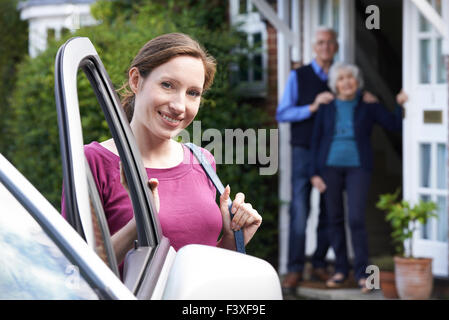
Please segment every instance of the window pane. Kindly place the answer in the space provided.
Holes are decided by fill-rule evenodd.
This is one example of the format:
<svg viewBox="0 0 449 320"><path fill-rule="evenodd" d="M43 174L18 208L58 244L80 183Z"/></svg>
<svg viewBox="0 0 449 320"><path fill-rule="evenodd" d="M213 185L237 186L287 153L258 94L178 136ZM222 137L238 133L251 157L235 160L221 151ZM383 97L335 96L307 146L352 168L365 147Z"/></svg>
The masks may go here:
<svg viewBox="0 0 449 320"><path fill-rule="evenodd" d="M328 25L329 23L329 11L328 7L329 3L328 0L320 0L319 3L319 25Z"/></svg>
<svg viewBox="0 0 449 320"><path fill-rule="evenodd" d="M445 144L438 144L437 147L437 188L445 190L447 189L447 171L448 157L447 148Z"/></svg>
<svg viewBox="0 0 449 320"><path fill-rule="evenodd" d="M419 14L419 31L424 32L430 31L431 27L430 23L429 22L422 14ZM430 1L428 0L427 1L430 3Z"/></svg>
<svg viewBox="0 0 449 320"><path fill-rule="evenodd" d="M247 56L242 56L240 60L239 67L239 80L245 82L249 80L248 73L249 68L248 61L249 60Z"/></svg>
<svg viewBox="0 0 449 320"><path fill-rule="evenodd" d="M247 1L245 0L239 0L239 14L246 14L247 10Z"/></svg>
<svg viewBox="0 0 449 320"><path fill-rule="evenodd" d="M435 0L435 8L437 12L441 15L442 12L441 11L442 7L441 0Z"/></svg>
<svg viewBox="0 0 449 320"><path fill-rule="evenodd" d="M421 14L419 14L419 31L424 32L430 31L431 26L427 19Z"/></svg>
<svg viewBox="0 0 449 320"><path fill-rule="evenodd" d="M340 1L338 0L333 0L332 14L333 18L332 25L334 30L338 33L339 31L339 15Z"/></svg>
<svg viewBox="0 0 449 320"><path fill-rule="evenodd" d="M253 60L254 64L253 67L254 67L253 71L254 81L262 81L263 79L263 70L262 59L262 55L258 54L259 55L255 55Z"/></svg>
<svg viewBox="0 0 449 320"><path fill-rule="evenodd" d="M431 222L433 221L429 220L428 221L426 224L421 226L421 238L424 239L431 239L431 232L432 234L431 227ZM424 202L430 201L430 196L428 195L421 195L421 200L426 201Z"/></svg>
<svg viewBox="0 0 449 320"><path fill-rule="evenodd" d="M438 241L447 242L448 240L448 215L447 198L444 196L438 196L437 198L438 212L438 222L437 220L438 230L437 239Z"/></svg>
<svg viewBox="0 0 449 320"><path fill-rule="evenodd" d="M251 2L251 11L254 12L258 12L258 11L257 7L253 4Z"/></svg>
<svg viewBox="0 0 449 320"><path fill-rule="evenodd" d="M420 56L420 82L423 83L430 83L431 72L430 51L430 39L421 39L419 44Z"/></svg>
<svg viewBox="0 0 449 320"><path fill-rule="evenodd" d="M99 299L88 285L80 274L77 267L72 265L59 248L48 236L17 200L0 184L0 201L3 210L0 211L0 299L31 299L35 300L72 299Z"/></svg>
<svg viewBox="0 0 449 320"><path fill-rule="evenodd" d="M426 143L420 145L420 186L422 187L429 188L430 186L430 179L431 149L431 145Z"/></svg>
<svg viewBox="0 0 449 320"><path fill-rule="evenodd" d="M253 34L253 44L254 48L261 48L262 46L262 35L259 31L258 33Z"/></svg>
<svg viewBox="0 0 449 320"><path fill-rule="evenodd" d="M447 71L445 66L445 62L444 60L445 58L442 51L442 38L438 38L440 39L437 39L437 48L436 52L437 56L436 55L437 75L437 83L443 83L447 82Z"/></svg>

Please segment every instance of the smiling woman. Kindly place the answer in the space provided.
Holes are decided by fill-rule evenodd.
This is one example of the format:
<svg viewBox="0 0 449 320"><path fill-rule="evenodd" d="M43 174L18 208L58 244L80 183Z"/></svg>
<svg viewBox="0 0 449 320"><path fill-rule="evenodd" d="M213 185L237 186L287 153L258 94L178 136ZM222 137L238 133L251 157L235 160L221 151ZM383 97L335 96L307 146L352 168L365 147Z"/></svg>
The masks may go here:
<svg viewBox="0 0 449 320"><path fill-rule="evenodd" d="M201 94L203 90L204 78L205 71L201 59L189 56L179 56L156 68L145 78L141 76L137 67L131 68L129 72L130 76L129 83L132 91L135 95L134 104L134 115L130 124L133 131L142 130L140 134L136 136L141 152L145 154L149 150L141 150L148 147L147 141L148 136L164 140L169 139L175 136L192 122L198 111L201 99Z"/></svg>
<svg viewBox="0 0 449 320"><path fill-rule="evenodd" d="M245 245L249 242L262 222L262 218L250 204L244 202L245 198L244 193L238 193L233 201L232 208L234 216L231 222L227 202L230 196L229 185L220 198L220 205L216 204L216 190L199 163L186 146L172 139L190 124L198 113L202 95L212 84L215 72L215 60L194 40L185 34L173 33L159 36L146 43L134 59L128 70L128 82L121 88L125 93L122 102L144 164L154 198L163 235L168 238L172 247L177 250L188 244L202 244L236 250L233 231L242 229ZM112 238L112 242L118 263L122 262L127 252L132 248L137 236L135 218L125 181L121 178L120 159L114 140L110 139L100 143L95 141L85 146L84 151L98 189ZM206 149L201 150L216 171L214 156ZM66 207L62 204L63 212Z"/></svg>

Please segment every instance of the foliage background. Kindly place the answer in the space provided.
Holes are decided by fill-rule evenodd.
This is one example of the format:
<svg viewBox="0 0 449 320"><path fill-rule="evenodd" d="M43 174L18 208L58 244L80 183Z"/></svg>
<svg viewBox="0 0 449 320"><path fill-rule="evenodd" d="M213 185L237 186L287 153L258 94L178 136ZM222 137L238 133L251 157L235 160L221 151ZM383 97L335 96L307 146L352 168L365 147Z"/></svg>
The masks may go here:
<svg viewBox="0 0 449 320"><path fill-rule="evenodd" d="M120 88L126 78L127 68L132 59L145 42L158 35L169 32L183 32L198 40L217 60L218 68L214 85L206 94L196 119L201 121L202 130L217 128L224 134L224 129L272 128L271 120L265 110L244 102L236 93L236 89L230 80L232 65L238 63L239 55L235 53L235 48L245 46L244 36L229 26L227 15L228 3L216 0L138 1L110 1L100 0L92 6L92 14L101 23L95 26L81 28L74 34L65 34L60 41L50 41L47 50L34 59L27 57L18 66L17 80L14 85L14 91L9 99L12 115L5 120L8 133L2 135L10 143L6 155L14 164L46 197L56 208L60 209L62 177L58 127L54 96L54 61L58 47L69 38L75 36L84 36L89 38L96 48L115 87ZM217 171L223 183L231 186L232 196L241 191L263 217L263 224L247 248L248 253L269 260L273 265L277 265L277 213L278 209L277 186L277 176L259 176L258 165L217 165ZM106 123L87 79L80 73L78 84L78 90L85 143L95 140L102 141L110 136Z"/></svg>
<svg viewBox="0 0 449 320"><path fill-rule="evenodd" d="M18 0L0 0L0 91L0 152L6 156L10 148L10 143L9 139L11 135L8 131L7 120L11 120L14 114L9 103L10 97L16 80L17 68L18 63L23 59L27 52L28 26L26 22L20 20L20 15L16 8Z"/></svg>

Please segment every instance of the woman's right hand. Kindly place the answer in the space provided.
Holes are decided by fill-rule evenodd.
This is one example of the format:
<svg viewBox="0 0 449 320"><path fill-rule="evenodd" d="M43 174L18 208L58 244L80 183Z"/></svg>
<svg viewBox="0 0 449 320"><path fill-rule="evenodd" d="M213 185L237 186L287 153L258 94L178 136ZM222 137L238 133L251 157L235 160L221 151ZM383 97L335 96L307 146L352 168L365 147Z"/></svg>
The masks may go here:
<svg viewBox="0 0 449 320"><path fill-rule="evenodd" d="M323 193L326 189L327 187L323 179L319 176L313 176L311 179L311 183L314 187L318 189L320 193Z"/></svg>

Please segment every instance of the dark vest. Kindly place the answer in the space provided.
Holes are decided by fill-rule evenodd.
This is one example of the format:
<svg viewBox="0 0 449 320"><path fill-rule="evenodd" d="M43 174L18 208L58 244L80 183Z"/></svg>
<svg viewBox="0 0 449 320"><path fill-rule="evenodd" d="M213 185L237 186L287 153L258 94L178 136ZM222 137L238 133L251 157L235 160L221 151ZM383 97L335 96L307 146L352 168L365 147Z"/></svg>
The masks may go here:
<svg viewBox="0 0 449 320"><path fill-rule="evenodd" d="M297 74L299 99L296 104L296 106L300 106L312 104L319 93L330 90L326 82L322 81L316 74L310 64L296 69ZM316 112L311 117L302 121L291 123L291 144L295 146L301 146L309 149L313 130L313 126Z"/></svg>

